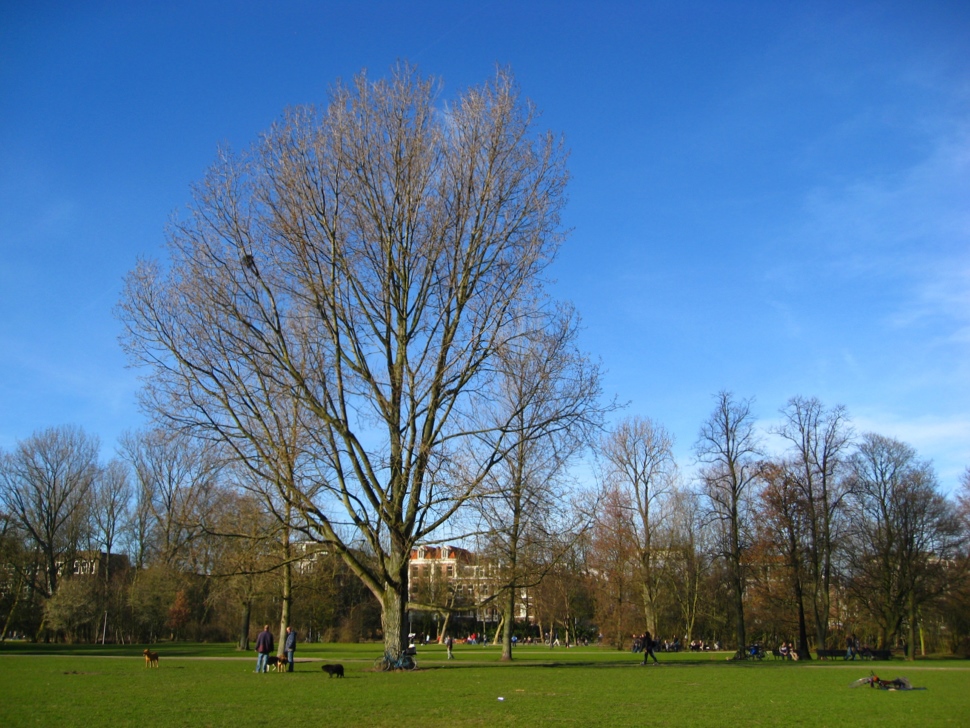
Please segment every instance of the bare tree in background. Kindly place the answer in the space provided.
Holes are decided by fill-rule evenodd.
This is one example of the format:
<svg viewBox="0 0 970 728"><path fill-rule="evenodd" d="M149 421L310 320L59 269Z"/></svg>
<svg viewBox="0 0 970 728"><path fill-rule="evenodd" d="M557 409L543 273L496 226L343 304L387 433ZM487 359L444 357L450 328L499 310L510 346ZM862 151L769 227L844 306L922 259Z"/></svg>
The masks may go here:
<svg viewBox="0 0 970 728"><path fill-rule="evenodd" d="M138 433L127 433L120 440L125 459L132 465L139 494L136 507L144 511L135 515L143 519L145 545L151 555L172 566L194 567L191 544L202 535L202 524L215 488L222 463L211 445L178 430L156 429ZM195 568L196 573L203 573L205 569Z"/></svg>
<svg viewBox="0 0 970 728"><path fill-rule="evenodd" d="M129 509L132 493L129 467L122 461L114 458L100 471L94 487L91 508L92 521L94 529L94 535L98 548L103 549L106 554L103 577L106 584L111 578L111 555L121 532L127 524L129 516Z"/></svg>
<svg viewBox="0 0 970 728"><path fill-rule="evenodd" d="M129 274L119 313L128 331L123 342L132 360L150 367L146 406L168 419L206 432L233 447L251 468L275 470L281 494L312 527L314 538L330 543L381 602L386 653L392 661L405 649L408 564L411 547L450 520L498 459L479 454L480 471L452 473L453 454L506 446L476 432L496 352L544 321L539 314L542 272L555 256L566 175L561 144L550 135L535 135L533 108L520 100L516 85L506 71L440 107L437 84L400 65L388 80L371 81L361 73L350 86L334 87L326 110L293 109L245 155L225 154L195 190L190 216L171 228L168 265L143 261ZM275 419L279 411L298 411L309 445L313 474L288 483ZM365 561L352 543L361 537L375 561ZM321 492L311 497L302 488L312 478Z"/></svg>
<svg viewBox="0 0 970 728"><path fill-rule="evenodd" d="M700 497L696 491L676 483L671 492L668 507L670 516L664 529L667 566L665 570L665 581L682 616L685 640L688 644L693 639L695 626L705 602L702 586L711 569L712 540L708 530L704 526L704 514Z"/></svg>
<svg viewBox="0 0 970 728"><path fill-rule="evenodd" d="M46 597L51 597L57 590L59 563L73 557L88 526L88 496L98 475L98 440L74 426L62 426L41 431L20 442L12 453L7 454L0 464L0 496L3 506L28 534L43 558L46 573L43 588Z"/></svg>
<svg viewBox="0 0 970 728"><path fill-rule="evenodd" d="M793 460L789 474L796 479L790 482L801 490L800 500L806 517L801 521L805 531L797 536L805 542L801 550L808 567L807 584L815 630L816 644L823 648L828 640L833 574L833 559L846 491L843 470L853 435L845 408L840 405L828 410L815 398L794 397L782 411L785 420L775 432L790 442Z"/></svg>
<svg viewBox="0 0 970 728"><path fill-rule="evenodd" d="M589 518L575 507L566 488L568 468L589 444L606 408L598 403L601 391L599 371L577 347L578 320L573 309L564 306L550 313L546 325L509 342L494 358L498 376L493 388L492 407L486 411L490 420L483 423L483 436L492 439L485 452L489 458L501 455L493 468L478 462L473 470L488 472L480 498L475 502L485 521L489 554L497 559L501 610L503 614L502 660L512 660L512 639L517 603L522 589L533 587L568 554L577 535Z"/></svg>
<svg viewBox="0 0 970 728"><path fill-rule="evenodd" d="M672 489L676 475L676 466L672 452L673 438L664 427L647 418L634 417L624 420L604 439L600 450L605 463L604 486L616 494L615 502L626 504L627 527L632 540L639 569L641 598L646 627L654 635L658 635L657 610L658 593L663 578L662 559L658 558L658 551L665 552L666 548L658 548L657 537L661 527L663 502Z"/></svg>
<svg viewBox="0 0 970 728"><path fill-rule="evenodd" d="M636 554L630 532L629 505L617 491L606 491L599 500L590 536L591 545L588 552L589 569L593 576L593 595L596 619L604 636L609 644L619 650L624 649L625 639L642 628L641 578L636 565Z"/></svg>
<svg viewBox="0 0 970 728"><path fill-rule="evenodd" d="M279 542L280 523L267 510L262 498L246 490L222 489L206 519L206 531L215 536L216 553L213 560L214 592L225 596L240 609L237 650L248 651L252 608L255 601L277 585L272 575L280 563Z"/></svg>
<svg viewBox="0 0 970 728"><path fill-rule="evenodd" d="M754 428L754 418L751 412L751 400L735 400L731 393L721 392L716 397L717 405L708 420L703 424L695 449L698 460L703 466L700 478L713 520L720 526L720 545L718 550L727 565L731 581L737 648L743 656L746 645L744 609L745 574L743 557L750 543L750 490L758 474L758 459L760 448Z"/></svg>
<svg viewBox="0 0 970 728"><path fill-rule="evenodd" d="M894 638L901 637L903 625L907 624L908 657L913 660L920 608L943 591L947 584L947 565L955 555L962 536L956 508L939 493L935 474L929 463L918 459L913 447L894 439L871 433L864 435L851 460L851 489L847 502L852 524L848 539L849 591L866 607L878 626L880 647L886 647Z"/></svg>
<svg viewBox="0 0 970 728"><path fill-rule="evenodd" d="M756 507L757 519L756 531L759 535L761 546L767 553L781 557L787 574L790 587L789 596L794 598L797 615L798 633L797 649L799 660L811 659L808 647L807 622L805 611L805 587L806 577L805 538L812 512L799 481L801 473L800 463L781 460L763 462L760 469L760 480L762 485ZM769 583L779 581L772 571Z"/></svg>

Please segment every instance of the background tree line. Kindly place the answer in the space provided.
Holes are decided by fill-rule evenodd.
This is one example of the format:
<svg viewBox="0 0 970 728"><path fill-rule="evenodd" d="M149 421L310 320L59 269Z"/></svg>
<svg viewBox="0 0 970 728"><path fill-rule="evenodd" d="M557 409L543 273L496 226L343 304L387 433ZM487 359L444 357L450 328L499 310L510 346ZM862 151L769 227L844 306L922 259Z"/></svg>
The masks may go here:
<svg viewBox="0 0 970 728"><path fill-rule="evenodd" d="M280 519L240 481L240 470L208 443L156 429L124 436L115 458L104 464L98 460L99 442L76 427L57 427L33 434L9 453L0 453L0 621L4 636L77 641L148 642L160 639L233 640L248 650L250 622L261 624L279 619L284 596L282 573L288 564ZM377 633L380 613L369 599L362 598L361 585L334 554L310 552L314 567L293 577L287 596L296 606L291 618L304 628L304 636L354 641ZM106 553L125 558L105 558Z"/></svg>
<svg viewBox="0 0 970 728"><path fill-rule="evenodd" d="M596 578L599 626L618 648L642 623L655 635L722 643L735 649L757 641L771 647L790 640L804 660L815 649L839 649L851 634L871 648L901 647L910 657L921 651L968 653L967 611L970 469L951 500L943 495L932 467L907 444L871 432L856 436L844 407L827 408L815 398L793 397L780 412L780 423L765 433L757 430L751 402L722 391L710 417L702 425L694 449L698 468L692 482L683 482L674 471L669 434L658 424L637 418L625 421L606 437L600 460L605 463L604 494L593 529L594 570ZM770 435L785 446L770 454L763 444Z"/></svg>
<svg viewBox="0 0 970 728"><path fill-rule="evenodd" d="M804 656L817 647L841 648L850 633L874 648L905 647L910 655L929 651L966 654L970 643L970 470L951 500L942 495L933 470L909 445L873 433L857 436L843 407L826 408L815 399L793 398L781 412L780 424L768 432L757 431L750 402L722 392L695 445L699 466L692 481L682 477L673 455L673 438L661 425L641 416L624 418L595 443L596 484L582 489L549 464L549 453L541 449L507 472L467 508L481 535L469 541L481 563L492 565L487 604L456 603L453 594L421 595L409 606L441 613L489 606L502 617L502 631L522 637L558 634L562 641L597 640L624 650L644 628L663 641L719 643L730 648L756 641L771 645L791 639ZM251 626L285 617L310 639L353 641L380 637L380 604L338 555L294 537L308 528L274 505L232 458L211 443L156 429L124 436L110 462L98 461L99 443L74 426L37 432L0 457L2 586L0 614L5 633L36 639L147 641L162 639L233 640L247 650ZM75 573L75 566L100 553L122 554L125 560L101 560L97 574ZM451 627L502 637L495 622L473 626L456 618ZM768 457L760 444L769 435L779 436L787 449ZM521 608L524 593L531 620L507 618ZM532 486L524 473L539 473Z"/></svg>

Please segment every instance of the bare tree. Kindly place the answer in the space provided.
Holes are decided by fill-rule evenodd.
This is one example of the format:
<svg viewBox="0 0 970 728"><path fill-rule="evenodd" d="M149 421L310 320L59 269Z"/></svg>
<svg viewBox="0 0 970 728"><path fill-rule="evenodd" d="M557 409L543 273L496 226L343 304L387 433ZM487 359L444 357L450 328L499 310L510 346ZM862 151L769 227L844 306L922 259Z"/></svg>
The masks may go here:
<svg viewBox="0 0 970 728"><path fill-rule="evenodd" d="M755 432L750 400L735 400L730 392L721 392L716 396L717 404L714 411L702 427L695 449L698 460L703 464L701 479L712 517L720 527L720 554L727 565L731 580L737 647L743 656L746 643L744 612L745 573L744 566L744 554L750 543L750 490L758 475L758 459L760 448Z"/></svg>
<svg viewBox="0 0 970 728"><path fill-rule="evenodd" d="M682 617L685 641L689 643L693 639L695 626L706 601L702 586L711 569L712 540L704 524L704 517L701 500L697 492L676 483L671 492L668 506L670 515L664 531L666 557L665 580Z"/></svg>
<svg viewBox="0 0 970 728"><path fill-rule="evenodd" d="M326 111L302 108L291 111L246 155L225 155L196 189L190 217L172 226L168 267L144 261L129 275L119 313L128 331L123 342L132 359L151 368L145 403L163 417L207 432L232 446L250 466L276 469L281 494L312 527L314 538L330 543L381 602L386 652L394 660L403 650L410 548L448 521L498 459L481 455L479 472L451 472L452 455L494 445L475 430L496 353L527 329L540 302L541 273L555 255L566 174L561 144L549 135L535 136L533 108L521 100L508 72L455 98L445 109L436 104L438 85L403 65L387 80L371 82L361 73L349 87L336 85ZM282 409L298 412L313 451L304 461L313 472L288 483L275 416ZM366 563L350 545L359 533L376 559ZM303 487L312 480L321 490L311 497Z"/></svg>
<svg viewBox="0 0 970 728"><path fill-rule="evenodd" d="M812 512L799 481L801 471L799 464L786 461L768 462L761 464L760 475L762 485L756 507L757 527L761 550L765 553L780 557L787 573L790 591L797 613L798 634L797 649L799 660L811 659L808 644L804 594L806 581L805 536Z"/></svg>
<svg viewBox="0 0 970 728"><path fill-rule="evenodd" d="M662 524L662 507L673 486L676 475L676 466L672 452L673 438L664 427L647 418L634 417L621 422L603 441L601 452L605 462L604 486L617 494L618 502L627 504L625 512L629 521L628 530L632 538L639 571L642 603L646 627L654 635L658 634L657 611L658 592L663 578L663 558L657 558L667 549L658 547L657 534Z"/></svg>
<svg viewBox="0 0 970 728"><path fill-rule="evenodd" d="M270 575L279 568L279 522L268 513L261 498L243 490L239 492L227 488L222 490L206 520L205 527L208 534L213 537L216 548L213 561L214 591L218 596L226 596L229 602L239 607L240 615L237 650L249 651L249 635L253 604L260 597L269 593L271 588Z"/></svg>
<svg viewBox="0 0 970 728"><path fill-rule="evenodd" d="M290 616L293 603L293 562L298 556L294 551L294 535L302 534L305 539L313 531L294 505L294 491L300 478L302 450L298 442L301 432L298 422L280 412L276 419L279 429L280 442L283 444L273 465L268 468L258 452L250 452L250 459L234 462L237 485L257 498L263 510L273 521L271 552L275 561L281 599L281 609L279 634L283 635L290 624ZM317 487L312 480L303 480L299 492L312 501ZM221 534L238 538L241 524L227 532L228 523L221 526Z"/></svg>
<svg viewBox="0 0 970 728"><path fill-rule="evenodd" d="M91 510L95 539L99 549L103 548L106 555L103 577L106 584L111 579L111 555L122 529L127 525L132 494L129 469L123 461L114 458L100 471L94 486Z"/></svg>
<svg viewBox="0 0 970 728"><path fill-rule="evenodd" d="M28 598L33 598L34 590L30 588L34 581L33 574L36 569L36 561L29 546L26 532L9 513L0 510L0 563L4 564L7 578L5 588L0 589L0 645L2 645L11 629L17 624L22 630L25 625L18 625L21 616L30 612L29 605L21 605L26 591ZM6 457L0 452L0 462Z"/></svg>
<svg viewBox="0 0 970 728"><path fill-rule="evenodd" d="M44 586L45 596L50 597L56 592L60 564L77 551L80 541L87 529L89 494L98 473L98 440L74 426L62 426L41 431L20 442L13 452L4 456L0 469L0 496L3 506L28 534L43 558L46 575Z"/></svg>
<svg viewBox="0 0 970 728"><path fill-rule="evenodd" d="M139 496L137 507L143 511L135 515L145 520L141 525L147 532L143 536L153 556L171 566L194 567L189 546L202 535L202 524L216 485L221 462L210 445L178 430L155 429L135 434L129 432L121 438L121 446L124 456L131 465L135 474ZM196 568L199 574L205 570Z"/></svg>
<svg viewBox="0 0 970 728"><path fill-rule="evenodd" d="M852 458L851 490L848 501L852 526L848 545L849 587L854 597L866 607L878 626L880 647L885 647L893 639L900 636L903 624L908 622L909 657L913 659L920 606L939 595L946 583L946 565L956 552L961 536L956 510L939 492L935 474L929 463L918 460L914 448L897 440L870 433L863 436L857 451Z"/></svg>
<svg viewBox="0 0 970 728"><path fill-rule="evenodd" d="M802 550L808 566L808 587L817 644L824 648L828 637L833 575L833 558L845 493L844 466L853 435L845 408L841 406L826 410L816 398L794 397L782 411L785 420L776 432L791 443L795 469L789 473L795 477L794 483L801 491L800 500L805 509L804 532L797 537L805 542Z"/></svg>
<svg viewBox="0 0 970 728"><path fill-rule="evenodd" d="M641 580L636 564L636 557L628 514L628 504L616 491L607 491L599 501L590 537L591 545L588 555L589 569L593 577L593 593L596 619L609 644L617 649L624 649L624 639L639 630L642 621Z"/></svg>
<svg viewBox="0 0 970 728"><path fill-rule="evenodd" d="M961 545L948 569L948 586L941 598L940 611L941 621L945 628L949 648L955 654L970 657L970 578L970 467L962 475L955 496L954 503L962 537Z"/></svg>
<svg viewBox="0 0 970 728"><path fill-rule="evenodd" d="M589 443L606 409L597 403L601 392L599 370L577 349L578 319L570 306L551 311L546 325L509 342L496 356L497 378L483 434L492 441L485 451L490 458L500 455L496 466L489 468L480 463L474 469L488 473L477 504L485 523L490 555L496 559L503 618L502 660L512 660L512 639L517 603L521 589L533 587L569 553L574 538L588 522L588 517L574 506L568 492L567 469Z"/></svg>
<svg viewBox="0 0 970 728"><path fill-rule="evenodd" d="M965 531L970 535L970 466L962 474L956 497L956 502L959 516Z"/></svg>

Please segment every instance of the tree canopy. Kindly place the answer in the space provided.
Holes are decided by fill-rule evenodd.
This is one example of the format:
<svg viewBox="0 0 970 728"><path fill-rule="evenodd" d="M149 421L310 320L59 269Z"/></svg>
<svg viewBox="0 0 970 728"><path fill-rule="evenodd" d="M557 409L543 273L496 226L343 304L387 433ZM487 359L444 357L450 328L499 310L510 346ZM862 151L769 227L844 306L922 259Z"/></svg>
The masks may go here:
<svg viewBox="0 0 970 728"><path fill-rule="evenodd" d="M145 403L160 418L224 442L298 513L309 537L331 543L382 603L387 653L400 653L410 548L446 523L503 454L503 437L483 437L480 429L494 357L514 339L543 324L542 274L560 243L559 218L567 175L562 143L550 134L536 134L534 108L522 100L511 74L500 70L492 80L439 104L440 85L402 64L386 79L371 81L363 72L349 85L335 85L327 108L295 107L244 154L224 153L194 191L189 213L170 227L167 264L144 260L129 274L119 311L127 331L123 341L132 360L148 367Z"/></svg>

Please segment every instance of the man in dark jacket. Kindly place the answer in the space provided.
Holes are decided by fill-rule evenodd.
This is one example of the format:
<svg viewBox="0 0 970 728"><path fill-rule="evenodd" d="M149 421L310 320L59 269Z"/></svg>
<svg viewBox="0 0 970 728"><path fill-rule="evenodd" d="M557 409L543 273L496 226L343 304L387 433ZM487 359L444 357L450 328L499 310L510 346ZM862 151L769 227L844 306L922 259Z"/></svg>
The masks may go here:
<svg viewBox="0 0 970 728"><path fill-rule="evenodd" d="M256 670L257 673L267 672L267 657L272 654L274 649L274 642L273 637L269 629L269 625L265 625L263 631L258 634L256 641L256 650L258 654Z"/></svg>
<svg viewBox="0 0 970 728"><path fill-rule="evenodd" d="M289 625L287 626L284 644L284 651L287 661L287 672L294 672L294 655L296 647L296 634Z"/></svg>
<svg viewBox="0 0 970 728"><path fill-rule="evenodd" d="M658 664L659 662L654 652L653 645L653 639L651 634L648 629L641 637L642 647L644 655L641 665L648 665L648 658L652 658L654 664Z"/></svg>

